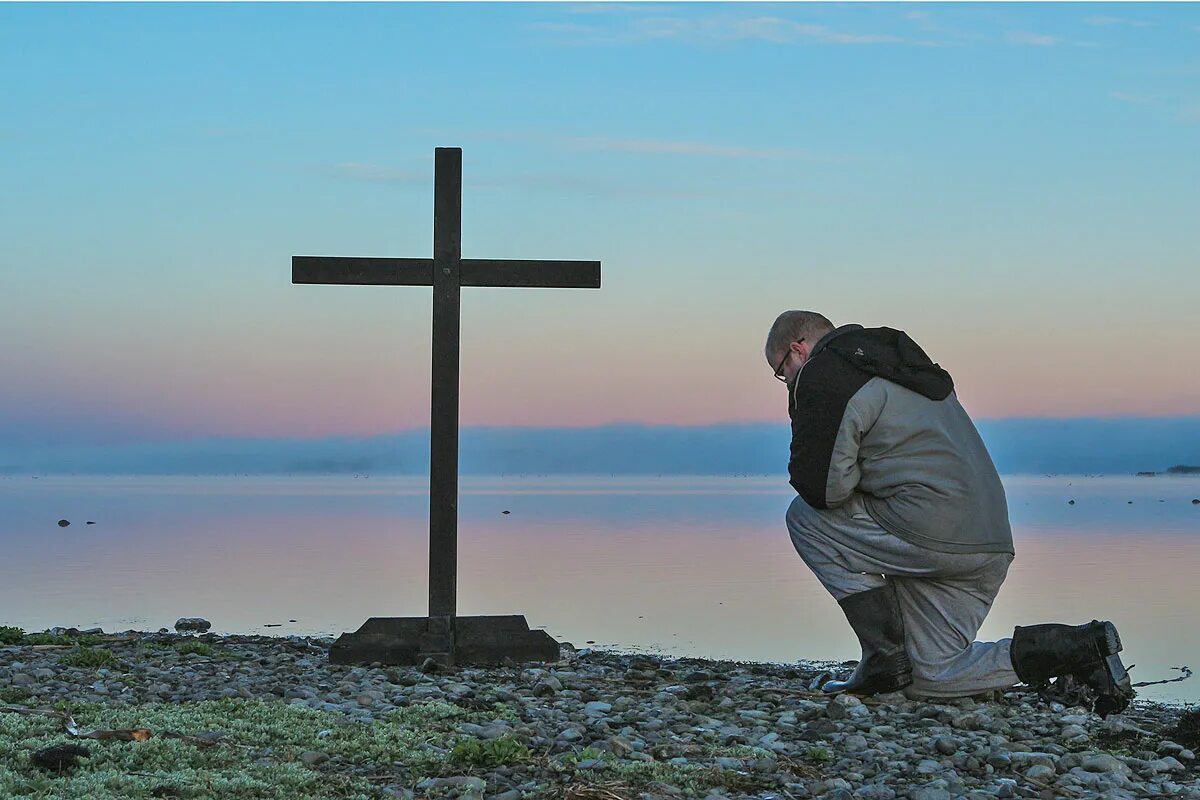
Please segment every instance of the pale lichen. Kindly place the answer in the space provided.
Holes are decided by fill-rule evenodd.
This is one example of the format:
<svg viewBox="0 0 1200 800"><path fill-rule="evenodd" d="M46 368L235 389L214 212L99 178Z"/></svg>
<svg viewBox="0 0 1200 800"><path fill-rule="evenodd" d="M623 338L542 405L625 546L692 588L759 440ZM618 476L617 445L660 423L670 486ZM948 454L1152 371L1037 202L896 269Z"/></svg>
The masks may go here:
<svg viewBox="0 0 1200 800"><path fill-rule="evenodd" d="M353 723L344 716L277 701L230 699L197 703L153 704L125 707L78 704L66 708L82 730L146 728L156 734L147 741L85 741L90 753L76 770L61 776L40 771L29 762L32 752L70 739L59 719L0 712L0 796L109 799L149 797L166 785L179 797L272 798L378 797L380 785L358 773L390 772L400 781L408 774L441 772L447 763L446 753L464 738L453 731L460 722L483 722L497 715L465 710L449 703L427 702L403 708L372 724ZM213 747L164 736L167 731L192 735L215 731L225 735ZM302 765L299 754L314 749L332 757L320 771Z"/></svg>

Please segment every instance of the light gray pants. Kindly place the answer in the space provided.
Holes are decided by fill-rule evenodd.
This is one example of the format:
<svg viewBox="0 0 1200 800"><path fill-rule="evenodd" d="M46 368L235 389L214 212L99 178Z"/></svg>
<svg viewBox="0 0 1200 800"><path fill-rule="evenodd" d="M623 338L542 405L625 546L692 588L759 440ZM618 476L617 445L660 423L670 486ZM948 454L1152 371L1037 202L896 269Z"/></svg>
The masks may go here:
<svg viewBox="0 0 1200 800"><path fill-rule="evenodd" d="M816 511L797 495L785 517L794 548L835 600L885 585L888 579L895 584L906 633L906 647L913 666L913 684L903 691L907 696L939 698L964 696L1015 685L1020 682L1012 668L1009 638L994 642L973 641L1014 559L1009 553L949 554L920 547L885 531L867 514L860 497L857 493L841 508Z"/></svg>

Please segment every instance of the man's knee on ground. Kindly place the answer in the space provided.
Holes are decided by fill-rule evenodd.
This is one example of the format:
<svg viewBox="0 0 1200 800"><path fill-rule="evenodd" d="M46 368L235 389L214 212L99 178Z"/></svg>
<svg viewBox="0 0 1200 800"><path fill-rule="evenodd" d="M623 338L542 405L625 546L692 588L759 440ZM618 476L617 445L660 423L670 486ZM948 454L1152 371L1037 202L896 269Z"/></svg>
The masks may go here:
<svg viewBox="0 0 1200 800"><path fill-rule="evenodd" d="M995 685L976 689L972 691L964 691L961 686L961 678L957 676L962 660L971 658L971 654L976 642L959 651L950 653L924 653L914 652L911 639L907 644L912 671L912 684L903 690L906 697L914 700L927 698L932 699L970 696L998 688L1005 688L1016 683L1007 683L1002 679Z"/></svg>

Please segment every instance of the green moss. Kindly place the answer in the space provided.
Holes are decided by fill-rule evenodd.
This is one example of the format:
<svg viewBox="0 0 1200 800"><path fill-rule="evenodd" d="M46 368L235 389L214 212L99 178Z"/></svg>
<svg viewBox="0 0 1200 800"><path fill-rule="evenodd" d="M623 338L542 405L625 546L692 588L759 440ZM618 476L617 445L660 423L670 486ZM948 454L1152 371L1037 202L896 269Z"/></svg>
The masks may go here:
<svg viewBox="0 0 1200 800"><path fill-rule="evenodd" d="M711 778L714 784L735 792L746 793L775 788L777 784L773 777L725 769L711 771Z"/></svg>
<svg viewBox="0 0 1200 800"><path fill-rule="evenodd" d="M147 728L156 734L146 742L87 741L91 754L75 772L60 777L41 772L28 762L31 752L67 740L58 721L46 718L0 713L0 797L20 796L107 800L150 797L155 787L170 786L180 797L261 798L378 798L377 782L341 773L369 763L369 773L386 773L392 782L405 782L409 773L441 774L448 766L444 750L450 743L454 729L461 721L484 721L486 715L467 713L450 704L428 703L405 708L388 720L369 725L348 722L346 716L273 701L227 699L212 702L115 707L79 703L69 709L81 728ZM194 734L206 731L220 731L226 735L215 747L199 747L186 741L161 736L166 731ZM319 770L307 768L297 759L306 749L327 752L333 759Z"/></svg>
<svg viewBox="0 0 1200 800"><path fill-rule="evenodd" d="M617 761L617 757L610 752L594 748L589 746L581 749L569 751L559 755L555 758L563 767L567 768L574 769L580 761L591 760L600 760L608 762L613 762Z"/></svg>
<svg viewBox="0 0 1200 800"><path fill-rule="evenodd" d="M85 668L92 668L109 667L117 665L118 661L110 650L101 648L81 647L64 655L59 659L59 663L65 666Z"/></svg>
<svg viewBox="0 0 1200 800"><path fill-rule="evenodd" d="M819 762L825 762L830 761L832 757L830 752L827 748L814 746L815 747L809 747L806 753L807 757L811 760Z"/></svg>
<svg viewBox="0 0 1200 800"><path fill-rule="evenodd" d="M188 641L179 645L176 649L182 655L194 654L204 656L208 656L212 655L212 649L210 645L206 643L197 641Z"/></svg>
<svg viewBox="0 0 1200 800"><path fill-rule="evenodd" d="M15 704L22 703L30 697L29 691L22 687L18 686L10 686L8 687L0 687L0 704Z"/></svg>
<svg viewBox="0 0 1200 800"><path fill-rule="evenodd" d="M495 768L499 766L514 765L529 761L532 755L527 746L509 735L490 740L466 739L455 745L448 758L449 763L459 766Z"/></svg>
<svg viewBox="0 0 1200 800"><path fill-rule="evenodd" d="M93 635L57 635L44 632L38 633L26 634L19 644L28 645L70 645L91 646L99 644L104 640L100 637Z"/></svg>
<svg viewBox="0 0 1200 800"><path fill-rule="evenodd" d="M671 784L690 792L699 792L714 784L713 777L716 770L697 764L674 764L666 762L635 761L615 763L604 773L625 781L635 786L641 786L651 781L659 781Z"/></svg>
<svg viewBox="0 0 1200 800"><path fill-rule="evenodd" d="M20 643L25 634L22 628L10 626L0 626L0 645L11 645Z"/></svg>

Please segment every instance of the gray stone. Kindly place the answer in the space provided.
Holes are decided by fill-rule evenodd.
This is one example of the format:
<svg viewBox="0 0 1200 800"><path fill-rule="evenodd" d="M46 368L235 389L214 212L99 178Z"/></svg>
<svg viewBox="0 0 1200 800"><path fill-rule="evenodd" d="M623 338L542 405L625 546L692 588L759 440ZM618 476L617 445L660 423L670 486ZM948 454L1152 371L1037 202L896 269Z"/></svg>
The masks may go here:
<svg viewBox="0 0 1200 800"><path fill-rule="evenodd" d="M174 627L176 631L183 632L203 632L207 631L211 628L211 624L208 620L197 617L191 618L181 618L177 620Z"/></svg>
<svg viewBox="0 0 1200 800"><path fill-rule="evenodd" d="M300 754L300 761L309 767L315 767L329 760L329 755L325 753L317 751L306 751Z"/></svg>
<svg viewBox="0 0 1200 800"><path fill-rule="evenodd" d="M937 761L930 759L923 759L917 764L916 771L918 775L930 775L938 773L942 770L941 764Z"/></svg>
<svg viewBox="0 0 1200 800"><path fill-rule="evenodd" d="M949 791L944 788L923 786L924 787L909 788L908 793L909 800L953 800L953 797Z"/></svg>
<svg viewBox="0 0 1200 800"><path fill-rule="evenodd" d="M469 792L482 793L486 788L487 784L484 779L473 776L454 776L441 778L427 778L416 785L415 789L422 790L449 788L462 788Z"/></svg>
<svg viewBox="0 0 1200 800"><path fill-rule="evenodd" d="M1056 770L1053 767L1042 764L1034 764L1027 769L1024 774L1030 780L1042 782L1048 782L1053 780L1056 774Z"/></svg>
<svg viewBox="0 0 1200 800"><path fill-rule="evenodd" d="M851 790L839 787L831 790L821 795L821 800L853 800L855 796Z"/></svg>
<svg viewBox="0 0 1200 800"><path fill-rule="evenodd" d="M1084 755L1080 766L1083 770L1090 773L1124 773L1129 771L1128 767L1116 757L1106 753L1091 753Z"/></svg>
<svg viewBox="0 0 1200 800"><path fill-rule="evenodd" d="M1061 733L1061 737L1068 740L1080 738L1087 738L1089 734L1085 728L1077 724L1063 726Z"/></svg>
<svg viewBox="0 0 1200 800"><path fill-rule="evenodd" d="M26 686L36 684L37 682L36 678L32 675L27 673L14 673L10 679L10 683L14 686Z"/></svg>
<svg viewBox="0 0 1200 800"><path fill-rule="evenodd" d="M859 734L854 734L846 738L842 743L843 748L849 752L859 752L866 749L868 745L866 738Z"/></svg>
<svg viewBox="0 0 1200 800"><path fill-rule="evenodd" d="M1147 766L1157 772L1178 772L1185 771L1186 767L1182 763L1172 756L1166 756L1162 758L1147 763Z"/></svg>
<svg viewBox="0 0 1200 800"><path fill-rule="evenodd" d="M1106 732L1112 734L1135 733L1139 735L1150 735L1150 732L1136 725L1123 715L1119 714L1114 714L1106 718L1100 727Z"/></svg>
<svg viewBox="0 0 1200 800"><path fill-rule="evenodd" d="M953 755L958 751L959 743L955 738L947 736L936 736L931 741L932 749L938 753L944 755Z"/></svg>
<svg viewBox="0 0 1200 800"><path fill-rule="evenodd" d="M1041 752L1018 751L1009 753L1009 757L1012 764L1019 767L1037 765L1046 766L1051 768L1055 768L1058 760L1057 757L1049 753Z"/></svg>

